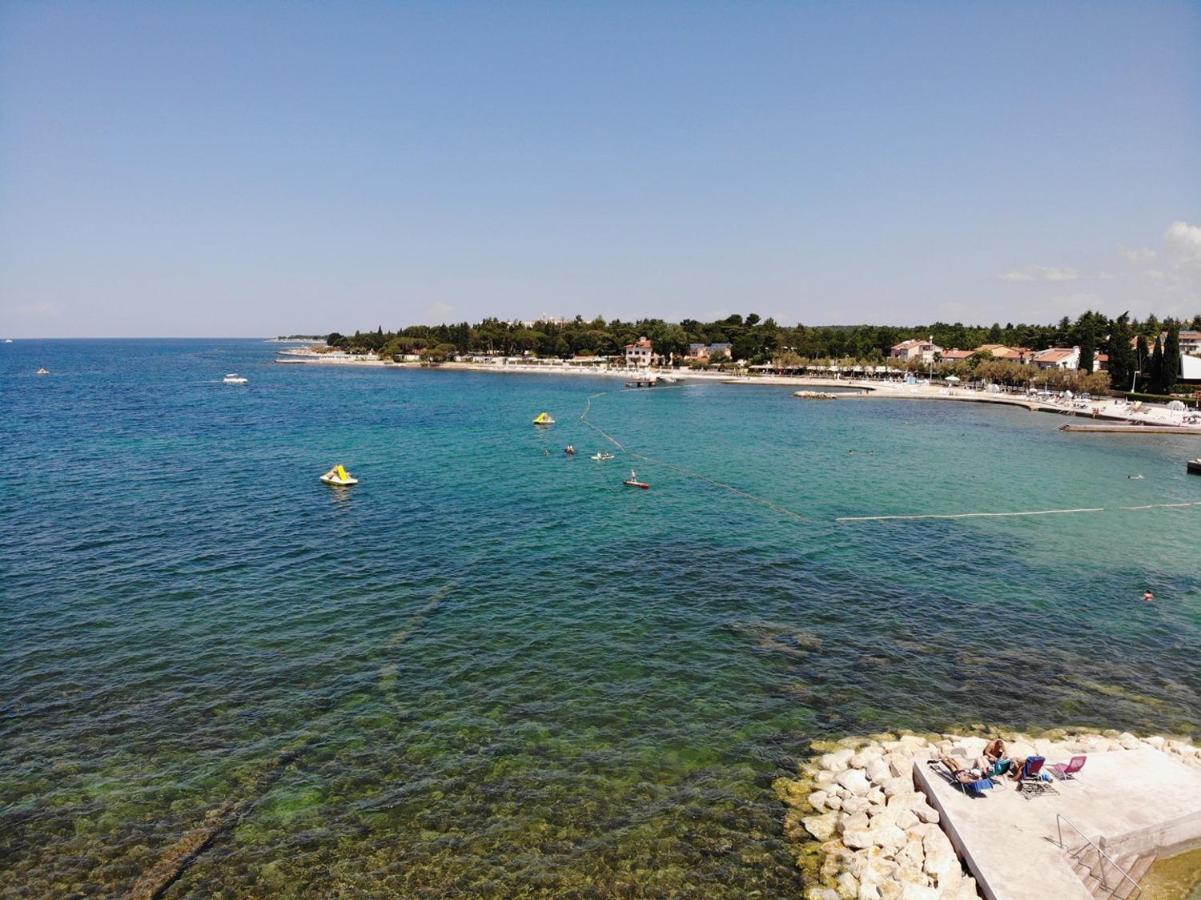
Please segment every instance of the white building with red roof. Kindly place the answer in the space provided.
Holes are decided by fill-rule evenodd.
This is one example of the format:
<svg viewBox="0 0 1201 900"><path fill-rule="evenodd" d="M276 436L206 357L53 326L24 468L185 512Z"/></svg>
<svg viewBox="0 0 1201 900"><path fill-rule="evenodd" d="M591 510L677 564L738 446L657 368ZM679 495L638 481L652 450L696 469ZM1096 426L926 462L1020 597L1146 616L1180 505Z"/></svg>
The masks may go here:
<svg viewBox="0 0 1201 900"><path fill-rule="evenodd" d="M652 365L656 358L653 351L653 343L645 337L641 337L636 341L624 346L626 365L644 367Z"/></svg>

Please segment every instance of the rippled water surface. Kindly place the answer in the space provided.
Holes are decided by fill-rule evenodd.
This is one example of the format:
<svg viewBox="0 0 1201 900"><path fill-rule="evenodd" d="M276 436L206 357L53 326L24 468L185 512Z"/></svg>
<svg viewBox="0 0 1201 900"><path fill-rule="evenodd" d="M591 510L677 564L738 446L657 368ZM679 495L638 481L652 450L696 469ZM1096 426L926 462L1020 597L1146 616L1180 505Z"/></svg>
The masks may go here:
<svg viewBox="0 0 1201 900"><path fill-rule="evenodd" d="M0 346L0 425L9 473L0 528L4 628L0 632L0 894L28 896L123 893L186 835L224 815L229 824L168 889L167 896L745 896L799 893L770 785L810 739L874 730L978 722L1194 731L1200 718L1201 506L1121 511L1118 507L1201 501L1201 480L1183 471L1198 445L1187 438L1060 434L1055 417L963 404L876 401L800 402L786 389L708 385L624 392L612 380L272 365L274 346L252 341L24 342ZM1105 511L1040 517L835 523L837 516L1070 508ZM578 418L587 407L590 421L645 459L587 460L605 441ZM316 476L343 460L362 483L348 492L329 489ZM654 488L636 493L619 484L632 465ZM529 424L542 408L560 422L545 432ZM251 379L243 388L219 383L232 370Z"/></svg>

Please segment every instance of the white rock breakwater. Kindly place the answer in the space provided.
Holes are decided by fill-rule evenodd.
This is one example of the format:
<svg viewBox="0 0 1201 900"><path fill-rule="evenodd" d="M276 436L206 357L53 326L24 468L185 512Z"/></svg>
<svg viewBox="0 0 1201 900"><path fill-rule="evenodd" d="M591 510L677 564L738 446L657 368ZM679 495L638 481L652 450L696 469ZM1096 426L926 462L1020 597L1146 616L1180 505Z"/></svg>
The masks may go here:
<svg viewBox="0 0 1201 900"><path fill-rule="evenodd" d="M883 734L812 745L817 754L801 762L798 779L780 778L774 784L777 795L788 807L784 828L807 880L806 900L939 900L974 900L979 896L974 879L965 872L939 821L939 815L915 787L913 763L953 753L972 761L982 755L987 740L996 735L1006 740L1011 758L1040 755L1055 763L1075 754L1091 754L1148 747L1167 752L1201 768L1201 750L1189 741L1155 736L1142 739L1129 733L1056 731L1037 736L978 728L976 734Z"/></svg>

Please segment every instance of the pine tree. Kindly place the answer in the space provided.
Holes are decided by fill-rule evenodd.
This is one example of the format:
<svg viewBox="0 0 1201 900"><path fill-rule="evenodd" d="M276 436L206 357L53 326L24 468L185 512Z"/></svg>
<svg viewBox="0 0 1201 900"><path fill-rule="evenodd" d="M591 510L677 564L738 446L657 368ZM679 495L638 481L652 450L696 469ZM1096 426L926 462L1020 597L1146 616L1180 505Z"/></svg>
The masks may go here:
<svg viewBox="0 0 1201 900"><path fill-rule="evenodd" d="M1078 369L1087 373L1093 371L1095 355L1095 335L1091 317L1085 324L1081 341Z"/></svg>
<svg viewBox="0 0 1201 900"><path fill-rule="evenodd" d="M1136 364L1131 343L1131 330L1128 313L1124 313L1111 323L1107 350L1109 358L1109 368L1111 385L1115 390L1128 391L1131 378L1134 373Z"/></svg>
<svg viewBox="0 0 1201 900"><path fill-rule="evenodd" d="M1172 323L1168 329L1167 337L1163 346L1161 376L1162 388L1161 393L1168 394L1174 389L1180 373L1181 359L1179 340L1179 334L1180 328L1178 323Z"/></svg>
<svg viewBox="0 0 1201 900"><path fill-rule="evenodd" d="M1164 368L1164 354L1160 338L1157 334L1155 340L1149 368L1150 375L1149 384L1149 391L1154 394L1164 394L1163 372Z"/></svg>

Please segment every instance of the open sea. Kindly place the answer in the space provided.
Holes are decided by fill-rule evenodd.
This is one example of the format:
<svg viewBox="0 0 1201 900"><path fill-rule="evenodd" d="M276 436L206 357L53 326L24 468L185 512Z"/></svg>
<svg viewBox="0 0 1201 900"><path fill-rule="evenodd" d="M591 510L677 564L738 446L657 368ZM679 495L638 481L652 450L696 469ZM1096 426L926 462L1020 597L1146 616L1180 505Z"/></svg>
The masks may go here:
<svg viewBox="0 0 1201 900"><path fill-rule="evenodd" d="M119 896L211 822L222 823L165 897L782 897L801 893L770 781L790 772L809 741L897 728L927 730L980 722L1019 727L1077 726L1196 733L1201 714L1201 505L1121 509L1201 502L1201 479L1184 473L1201 442L1189 437L1061 434L1060 417L970 404L882 400L798 401L789 388L701 385L624 392L614 379L273 365L277 345L247 340L91 340L0 343L0 433L7 472L0 533L0 896ZM838 517L1068 509L1095 511L1043 516L837 522ZM352 489L329 489L317 477L341 461L362 481ZM654 486L647 492L621 486L631 467ZM542 409L559 420L550 430L530 425ZM242 388L220 383L227 371L249 377ZM600 448L617 454L611 463L587 459Z"/></svg>

